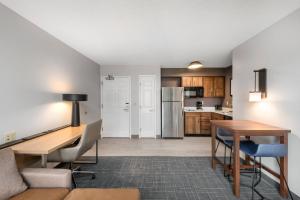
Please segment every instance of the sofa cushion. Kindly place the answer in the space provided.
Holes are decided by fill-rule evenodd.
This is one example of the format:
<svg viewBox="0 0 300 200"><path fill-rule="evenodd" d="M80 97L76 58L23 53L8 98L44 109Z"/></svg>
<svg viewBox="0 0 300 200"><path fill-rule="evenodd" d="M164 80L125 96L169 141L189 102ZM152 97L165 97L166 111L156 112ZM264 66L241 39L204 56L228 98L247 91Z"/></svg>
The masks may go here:
<svg viewBox="0 0 300 200"><path fill-rule="evenodd" d="M62 200L66 197L69 192L69 189L63 188L52 188L50 189L46 188L44 189L29 189L11 198L10 200Z"/></svg>
<svg viewBox="0 0 300 200"><path fill-rule="evenodd" d="M18 171L13 150L9 148L1 150L0 151L0 178L1 182L0 187L0 199L7 199L24 191L28 188L27 187Z"/></svg>
<svg viewBox="0 0 300 200"><path fill-rule="evenodd" d="M105 189L91 188L88 188L84 189L77 189L73 190L69 193L65 199L66 200L139 200L140 198L139 190L138 189L128 188L122 188L118 189L110 188Z"/></svg>

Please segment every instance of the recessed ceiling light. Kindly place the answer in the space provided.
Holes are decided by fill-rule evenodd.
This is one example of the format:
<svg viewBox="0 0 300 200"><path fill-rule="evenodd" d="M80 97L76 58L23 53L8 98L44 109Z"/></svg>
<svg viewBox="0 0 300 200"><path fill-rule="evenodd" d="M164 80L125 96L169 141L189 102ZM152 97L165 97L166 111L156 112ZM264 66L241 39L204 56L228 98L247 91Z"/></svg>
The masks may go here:
<svg viewBox="0 0 300 200"><path fill-rule="evenodd" d="M190 63L187 67L189 69L195 69L203 67L203 64L199 61L194 61Z"/></svg>

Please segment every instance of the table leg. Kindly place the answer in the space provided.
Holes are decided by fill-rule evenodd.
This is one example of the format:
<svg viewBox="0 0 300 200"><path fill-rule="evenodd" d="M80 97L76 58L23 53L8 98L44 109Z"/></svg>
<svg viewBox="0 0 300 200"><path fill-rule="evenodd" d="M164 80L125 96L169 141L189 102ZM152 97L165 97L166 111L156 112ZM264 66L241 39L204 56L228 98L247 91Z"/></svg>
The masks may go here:
<svg viewBox="0 0 300 200"><path fill-rule="evenodd" d="M41 164L42 168L47 168L47 155L46 154L42 154L41 157Z"/></svg>
<svg viewBox="0 0 300 200"><path fill-rule="evenodd" d="M284 173L280 173L280 193L282 197L287 198L288 196L288 192L287 185L285 183L284 178L285 177L288 183L288 158L286 155L285 157L281 157L280 160L281 171ZM280 143L283 144L288 145L288 136L286 133L285 135L280 137ZM284 174L284 177L283 176Z"/></svg>
<svg viewBox="0 0 300 200"><path fill-rule="evenodd" d="M250 160L251 160L249 155L245 155L245 163L246 165L250 165ZM249 140L250 140L250 136L246 136L246 139Z"/></svg>
<svg viewBox="0 0 300 200"><path fill-rule="evenodd" d="M239 198L240 196L240 137L239 133L234 133L234 157L233 155L234 159L233 174L233 192L235 196Z"/></svg>
<svg viewBox="0 0 300 200"><path fill-rule="evenodd" d="M211 147L212 157L212 167L214 171L216 168L216 162L215 158L216 152L215 153L216 145L216 127L217 126L213 125L211 127L211 141L212 149Z"/></svg>

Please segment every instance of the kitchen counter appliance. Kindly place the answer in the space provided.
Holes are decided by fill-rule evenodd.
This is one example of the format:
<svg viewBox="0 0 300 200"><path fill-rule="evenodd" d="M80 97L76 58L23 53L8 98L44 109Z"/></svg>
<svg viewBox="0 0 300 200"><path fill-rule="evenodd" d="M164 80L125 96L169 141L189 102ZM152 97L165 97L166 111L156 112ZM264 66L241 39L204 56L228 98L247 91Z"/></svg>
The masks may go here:
<svg viewBox="0 0 300 200"><path fill-rule="evenodd" d="M215 105L215 110L222 110L222 105Z"/></svg>
<svg viewBox="0 0 300 200"><path fill-rule="evenodd" d="M202 98L204 94L204 88L202 87L184 87L184 96L187 98Z"/></svg>
<svg viewBox="0 0 300 200"><path fill-rule="evenodd" d="M182 87L162 87L162 138L183 138L184 136L184 109L183 111L184 103L183 101L184 97L184 88Z"/></svg>
<svg viewBox="0 0 300 200"><path fill-rule="evenodd" d="M196 104L196 109L202 109L203 105L203 101L197 101Z"/></svg>

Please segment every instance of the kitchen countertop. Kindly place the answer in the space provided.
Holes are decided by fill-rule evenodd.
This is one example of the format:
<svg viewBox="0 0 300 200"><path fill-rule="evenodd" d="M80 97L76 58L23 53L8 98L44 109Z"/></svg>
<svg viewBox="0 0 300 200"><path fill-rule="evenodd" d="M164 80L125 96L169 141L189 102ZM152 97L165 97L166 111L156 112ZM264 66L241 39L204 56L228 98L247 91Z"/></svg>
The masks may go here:
<svg viewBox="0 0 300 200"><path fill-rule="evenodd" d="M196 107L184 107L184 112L211 112L227 116L232 117L233 115L232 108L227 108L223 107L222 110L217 110L213 107L204 107L201 109L196 109Z"/></svg>

